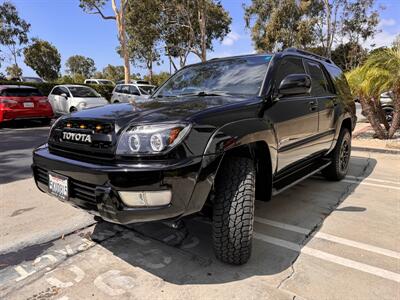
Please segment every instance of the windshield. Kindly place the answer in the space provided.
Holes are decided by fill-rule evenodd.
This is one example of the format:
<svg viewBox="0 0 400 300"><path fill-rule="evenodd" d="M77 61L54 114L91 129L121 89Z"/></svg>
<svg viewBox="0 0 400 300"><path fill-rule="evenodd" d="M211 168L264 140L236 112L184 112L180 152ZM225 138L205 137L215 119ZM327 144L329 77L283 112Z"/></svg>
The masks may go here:
<svg viewBox="0 0 400 300"><path fill-rule="evenodd" d="M152 86L138 86L138 87L140 90L142 94L146 95L150 95L152 92L154 87Z"/></svg>
<svg viewBox="0 0 400 300"><path fill-rule="evenodd" d="M88 87L68 87L73 97L101 97L96 91Z"/></svg>
<svg viewBox="0 0 400 300"><path fill-rule="evenodd" d="M155 95L157 97L177 97L185 95L200 94L204 95L211 94L250 95L257 95L260 89L270 61L272 57L271 55L263 55L261 56L247 57L214 61L210 61L206 63L187 67L179 71L166 82Z"/></svg>
<svg viewBox="0 0 400 300"><path fill-rule="evenodd" d="M19 97L42 96L43 96L41 92L37 89L33 88L8 88L0 91L0 96Z"/></svg>

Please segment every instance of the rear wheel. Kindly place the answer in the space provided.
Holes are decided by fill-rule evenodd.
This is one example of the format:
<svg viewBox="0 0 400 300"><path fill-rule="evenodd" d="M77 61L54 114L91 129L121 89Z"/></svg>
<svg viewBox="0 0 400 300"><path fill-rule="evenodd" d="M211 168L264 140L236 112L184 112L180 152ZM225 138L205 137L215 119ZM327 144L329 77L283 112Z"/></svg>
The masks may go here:
<svg viewBox="0 0 400 300"><path fill-rule="evenodd" d="M223 161L219 174L216 181L216 192L213 207L213 238L215 254L217 258L224 262L237 265L245 264L249 259L251 254L254 214L255 188L255 175L256 173L253 160L248 158L236 157L234 158L228 158Z"/></svg>
<svg viewBox="0 0 400 300"><path fill-rule="evenodd" d="M71 107L70 109L70 113L78 111L77 110L77 108L75 107Z"/></svg>
<svg viewBox="0 0 400 300"><path fill-rule="evenodd" d="M347 175L351 153L351 136L350 131L346 128L342 128L337 141L335 148L331 154L331 163L329 166L322 170L322 174L329 180L337 181L343 179Z"/></svg>

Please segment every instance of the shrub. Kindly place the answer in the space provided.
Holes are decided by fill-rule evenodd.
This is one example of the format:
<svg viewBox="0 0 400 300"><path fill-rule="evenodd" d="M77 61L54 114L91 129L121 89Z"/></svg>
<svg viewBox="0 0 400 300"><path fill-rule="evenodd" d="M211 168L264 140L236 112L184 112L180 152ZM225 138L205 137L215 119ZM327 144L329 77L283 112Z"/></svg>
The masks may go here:
<svg viewBox="0 0 400 300"><path fill-rule="evenodd" d="M65 83L53 82L38 83L34 82L20 82L4 81L0 81L0 85L22 85L35 87L39 89L44 95L49 95L53 87L57 85L64 84L74 84L70 82ZM109 101L110 101L112 93L112 92L114 88L112 85L91 85L79 84L82 85L89 86L95 90L101 95Z"/></svg>

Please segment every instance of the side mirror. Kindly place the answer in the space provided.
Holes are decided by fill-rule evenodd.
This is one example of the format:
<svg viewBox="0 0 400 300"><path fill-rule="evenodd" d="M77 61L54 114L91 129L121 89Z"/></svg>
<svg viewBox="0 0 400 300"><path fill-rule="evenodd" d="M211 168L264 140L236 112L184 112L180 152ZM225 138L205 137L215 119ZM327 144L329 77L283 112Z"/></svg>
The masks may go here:
<svg viewBox="0 0 400 300"><path fill-rule="evenodd" d="M279 86L278 92L280 95L287 96L294 95L309 94L311 90L311 79L309 75L305 74L291 74L287 76L281 81L281 82Z"/></svg>
<svg viewBox="0 0 400 300"><path fill-rule="evenodd" d="M61 93L63 94L59 95L67 99L68 97L66 93Z"/></svg>

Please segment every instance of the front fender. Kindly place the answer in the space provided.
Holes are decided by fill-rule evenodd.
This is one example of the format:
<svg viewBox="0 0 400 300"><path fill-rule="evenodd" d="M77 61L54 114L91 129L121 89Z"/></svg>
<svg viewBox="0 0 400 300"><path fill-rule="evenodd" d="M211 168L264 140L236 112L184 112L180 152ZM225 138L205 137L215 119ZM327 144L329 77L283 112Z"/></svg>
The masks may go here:
<svg viewBox="0 0 400 300"><path fill-rule="evenodd" d="M200 211L204 205L213 186L215 177L218 171L219 167L226 152L240 146L251 144L258 142L265 142L269 149L269 157L271 164L272 170L276 170L277 158L277 143L274 130L272 124L260 118L254 118L236 121L229 123L216 130L209 140L205 149L201 167L197 177L197 181L190 200L185 212L186 215Z"/></svg>

